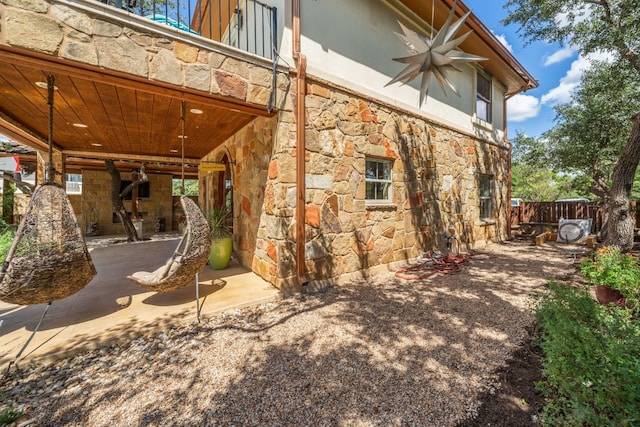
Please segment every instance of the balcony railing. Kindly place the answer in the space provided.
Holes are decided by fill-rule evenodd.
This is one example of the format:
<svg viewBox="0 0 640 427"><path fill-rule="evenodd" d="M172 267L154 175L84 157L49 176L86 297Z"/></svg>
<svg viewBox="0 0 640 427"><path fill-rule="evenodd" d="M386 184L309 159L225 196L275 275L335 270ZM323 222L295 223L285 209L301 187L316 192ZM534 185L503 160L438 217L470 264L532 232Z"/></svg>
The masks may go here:
<svg viewBox="0 0 640 427"><path fill-rule="evenodd" d="M202 36L272 60L277 57L277 9L273 7L256 0L119 0L99 0L103 3L173 27L183 31Z"/></svg>

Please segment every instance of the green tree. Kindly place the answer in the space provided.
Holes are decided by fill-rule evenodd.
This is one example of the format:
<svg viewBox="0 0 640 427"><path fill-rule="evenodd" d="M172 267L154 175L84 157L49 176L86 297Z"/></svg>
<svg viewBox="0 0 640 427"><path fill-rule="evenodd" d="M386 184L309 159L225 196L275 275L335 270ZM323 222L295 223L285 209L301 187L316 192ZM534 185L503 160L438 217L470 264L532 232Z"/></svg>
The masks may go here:
<svg viewBox="0 0 640 427"><path fill-rule="evenodd" d="M185 179L184 184L184 194L188 196L199 196L199 181L196 179ZM173 179L172 184L172 196L181 196L182 179Z"/></svg>
<svg viewBox="0 0 640 427"><path fill-rule="evenodd" d="M550 160L547 147L542 139L531 137L526 135L522 132L518 131L512 141L513 146L512 155L512 162L515 164L526 164L535 167L544 168L548 167Z"/></svg>
<svg viewBox="0 0 640 427"><path fill-rule="evenodd" d="M548 149L556 167L562 170L580 172L592 178L590 191L607 201L610 190L612 174L619 155L626 142L631 131L630 117L640 110L640 75L616 63L596 63L593 68L584 73L579 89L573 94L572 102L556 107L556 126L543 136L549 143Z"/></svg>
<svg viewBox="0 0 640 427"><path fill-rule="evenodd" d="M512 197L521 198L527 201L550 201L562 198L585 197L589 194L581 174L575 173L569 174L560 172L555 166L553 155L549 150L548 144L544 139L529 137L519 131L513 140L512 165Z"/></svg>
<svg viewBox="0 0 640 427"><path fill-rule="evenodd" d="M519 24L523 33L528 40L544 40L550 42L568 43L578 48L582 54L605 52L613 56L616 67L609 70L614 79L626 79L625 75L635 75L636 80L640 78L640 0L508 0L505 6L509 11L505 24ZM631 117L631 125L611 173L610 185L605 186L605 200L607 204L608 220L606 243L628 251L633 245L634 218L630 213L630 200L635 174L640 158L640 111L636 110ZM602 104L607 102L604 98Z"/></svg>

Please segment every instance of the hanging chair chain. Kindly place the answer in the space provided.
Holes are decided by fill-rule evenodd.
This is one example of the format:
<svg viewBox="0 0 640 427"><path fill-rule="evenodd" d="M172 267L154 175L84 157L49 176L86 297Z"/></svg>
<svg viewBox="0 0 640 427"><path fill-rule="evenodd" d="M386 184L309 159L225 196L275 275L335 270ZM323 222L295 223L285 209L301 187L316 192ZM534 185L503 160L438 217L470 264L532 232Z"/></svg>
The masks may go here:
<svg viewBox="0 0 640 427"><path fill-rule="evenodd" d="M50 183L54 181L54 177L55 169L53 165L53 126L54 120L53 116L54 112L54 102L55 80L53 74L49 74L47 77L48 101L47 102L49 107L48 150L48 167L46 171L45 182Z"/></svg>
<svg viewBox="0 0 640 427"><path fill-rule="evenodd" d="M184 146L185 142L185 124L186 116L185 118L186 103L183 99L181 102L181 152L181 196L185 195L185 150Z"/></svg>

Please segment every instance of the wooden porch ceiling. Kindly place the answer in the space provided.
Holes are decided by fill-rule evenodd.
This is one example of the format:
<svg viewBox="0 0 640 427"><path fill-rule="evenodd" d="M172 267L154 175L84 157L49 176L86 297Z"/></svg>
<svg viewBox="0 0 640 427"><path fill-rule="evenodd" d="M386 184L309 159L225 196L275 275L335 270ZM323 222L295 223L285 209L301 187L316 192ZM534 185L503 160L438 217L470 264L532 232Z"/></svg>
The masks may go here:
<svg viewBox="0 0 640 427"><path fill-rule="evenodd" d="M40 88L36 82L46 82L48 74L53 74L55 80L53 140L55 149L72 158L128 160L180 165L182 150L180 111L182 101L186 101L186 109L184 155L190 165L197 165L202 157L221 144L256 117L270 115L264 107L249 104L138 77L69 61L60 60L46 55L0 45L0 132L25 145L40 150L47 150L49 118L46 87ZM202 114L196 114L190 110L201 110Z"/></svg>

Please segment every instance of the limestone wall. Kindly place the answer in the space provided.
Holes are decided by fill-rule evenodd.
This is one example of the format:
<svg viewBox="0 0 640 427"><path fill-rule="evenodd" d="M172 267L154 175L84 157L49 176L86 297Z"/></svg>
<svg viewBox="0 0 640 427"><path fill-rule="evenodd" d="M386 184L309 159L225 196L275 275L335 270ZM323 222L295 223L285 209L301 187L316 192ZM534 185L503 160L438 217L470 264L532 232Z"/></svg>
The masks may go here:
<svg viewBox="0 0 640 427"><path fill-rule="evenodd" d="M317 82L308 85L306 140L306 222L305 227L306 279L310 281L327 280L337 281L417 257L422 250L446 251L445 234L455 237L453 250L465 250L490 240L506 238L508 147L479 139L353 93ZM297 153L295 142L295 120L291 111L283 110L276 119L257 119L205 159L218 162L225 152L236 162L233 167L235 220L235 251L240 262L280 288L295 286L295 210L296 202L295 161ZM392 160L393 198L389 204L373 205L365 201L365 162L367 158ZM491 175L492 217L489 221L480 221L479 174Z"/></svg>
<svg viewBox="0 0 640 427"><path fill-rule="evenodd" d="M404 262L427 250L446 251L445 234L455 237L454 249L465 249L487 241L506 237L508 148L464 134L358 95L316 83L308 86L306 145L306 277L311 281L360 275L364 271L396 262ZM393 195L391 203L379 205L368 204L365 200L365 162L367 158L392 160ZM493 213L490 221L480 221L478 179L480 174L492 175L491 185ZM278 280L285 285L293 281L293 264L288 268L281 263L278 267ZM284 244L277 248L278 259L295 257L290 246ZM291 170L289 165L275 169ZM265 197L265 211L269 209Z"/></svg>
<svg viewBox="0 0 640 427"><path fill-rule="evenodd" d="M307 98L307 184L306 197L307 267L310 280L336 277L381 265L416 257L422 250L446 250L444 234L453 235L462 249L485 241L506 237L506 182L508 148L463 134L362 97L318 84L311 84ZM365 203L364 178L366 158L392 160L393 194L391 204L375 205ZM491 175L493 216L490 221L480 221L478 179L479 174Z"/></svg>
<svg viewBox="0 0 640 427"><path fill-rule="evenodd" d="M219 162L225 154L231 159L231 178L233 186L234 246L234 256L243 265L256 268L256 272L272 282L276 280L274 268L260 269L259 265L254 263L254 254L257 260L263 258L270 259L267 252L274 230L266 226L262 221L265 203L272 203L265 201L265 188L267 184L269 164L272 158L274 149L274 139L278 122L278 118L257 118L231 138L222 146L203 158L204 162ZM222 176L217 172L201 173L200 178L204 185L206 205L212 206L220 195L217 194L218 180ZM290 204L295 204L295 200L290 200Z"/></svg>

